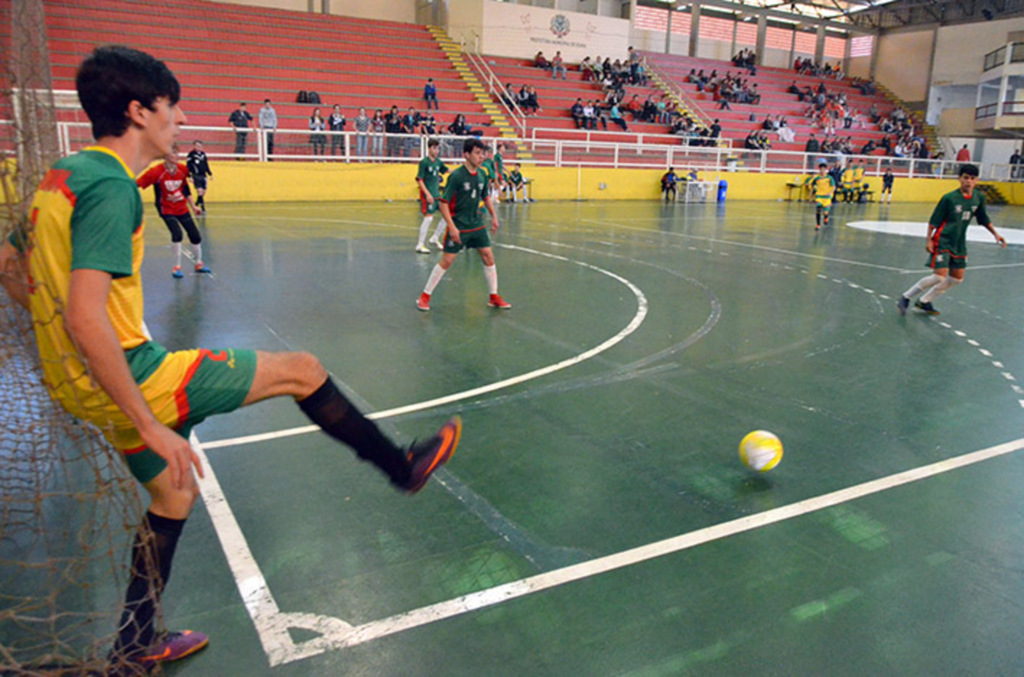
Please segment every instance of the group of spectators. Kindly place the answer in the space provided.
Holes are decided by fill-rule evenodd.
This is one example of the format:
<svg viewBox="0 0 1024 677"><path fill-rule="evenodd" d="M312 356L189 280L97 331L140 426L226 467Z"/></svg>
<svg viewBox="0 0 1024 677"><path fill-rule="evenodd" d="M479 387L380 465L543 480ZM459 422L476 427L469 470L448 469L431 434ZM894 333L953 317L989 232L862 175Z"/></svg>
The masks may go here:
<svg viewBox="0 0 1024 677"><path fill-rule="evenodd" d="M518 107L524 114L536 114L541 110L537 94L534 87L524 83L517 92L511 83L507 83L501 97L502 101L510 108Z"/></svg>
<svg viewBox="0 0 1024 677"><path fill-rule="evenodd" d="M429 109L424 114L411 105L404 114L394 104L386 114L383 109L377 109L371 117L362 106L351 121L356 145L354 155L360 157L415 157L419 155L419 137L446 134L459 137L480 136L482 132L471 127L463 114L457 114L447 126L441 125ZM330 137L330 154L336 155L345 150L345 137L340 133L345 132L349 121L343 113L339 104L334 104L329 115L325 118L320 107L314 107L307 122L310 133L308 140L313 156L325 156ZM247 152L248 131L255 118L246 110L246 104L242 101L228 119L235 132L235 154L241 156ZM278 117L270 99L265 99L256 119L259 128L264 131L268 155L275 154L275 136L278 131ZM433 102L436 107L436 97Z"/></svg>
<svg viewBox="0 0 1024 677"><path fill-rule="evenodd" d="M824 65L810 58L798 58L794 62L794 70L800 74L829 78L842 79L843 74L841 61L837 61L834 66L826 62Z"/></svg>
<svg viewBox="0 0 1024 677"><path fill-rule="evenodd" d="M751 49L743 49L732 57L732 62L734 67L748 69L752 77L757 74L756 65L756 53Z"/></svg>
<svg viewBox="0 0 1024 677"><path fill-rule="evenodd" d="M759 104L762 98L755 83L751 83L749 78L743 78L738 75L734 76L729 70L725 75L720 77L715 68L709 74L705 74L703 69L698 70L693 68L686 77L686 81L695 85L698 92L710 92L713 96L713 100L718 103L720 109L731 110L730 103Z"/></svg>

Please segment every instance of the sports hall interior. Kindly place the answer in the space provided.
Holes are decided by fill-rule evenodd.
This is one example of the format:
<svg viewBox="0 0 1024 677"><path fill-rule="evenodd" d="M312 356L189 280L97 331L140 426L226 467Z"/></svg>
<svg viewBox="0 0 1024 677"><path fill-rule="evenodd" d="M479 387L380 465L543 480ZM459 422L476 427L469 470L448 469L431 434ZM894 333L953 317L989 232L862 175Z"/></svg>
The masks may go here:
<svg viewBox="0 0 1024 677"><path fill-rule="evenodd" d="M182 150L201 138L213 171L200 224L209 274L171 279L170 243L147 190L145 279L147 328L169 349L245 347L314 352L359 406L396 439L408 443L458 413L465 426L459 450L422 493L408 498L308 423L291 401L269 401L202 423L192 441L207 471L164 598L165 622L208 632L211 646L165 671L169 675L945 675L1022 674L1024 515L1019 488L1024 480L1024 189L1008 159L1022 143L1013 105L1023 73L1024 17L1011 4L971 19L961 3L841 2L822 18L809 1L801 18L764 3L621 0L247 0L173 0L141 6L129 0L43 0L54 90L72 90L77 64L98 44L123 43L164 59L182 83ZM422 215L414 178L426 137L413 139L397 155L358 156L352 121L360 110L419 109L426 79L437 85L441 128L459 114L529 178L531 203L500 201L493 247L508 312L489 308L478 256L459 255L425 314L413 305L439 255L413 251ZM813 126L789 85L825 85L860 111L906 109L932 152L925 160L864 155L866 199L834 203L830 224L819 230L803 187L818 157L802 153ZM990 217L1011 245L1000 249L984 230L971 240L966 282L938 300L942 315L897 314L896 298L925 272L924 226L940 196L958 188L954 156L965 145L979 165ZM572 101L605 95L576 68L584 55L625 59L629 47L646 59L649 78L625 94L669 99L703 125L720 120L722 143L694 148L659 124L628 119L629 130L578 130L569 111ZM761 102L723 109L686 79L692 69L738 71L729 59L742 48L755 49ZM313 156L307 124L313 104L297 102L297 92L317 91L325 117L336 103L349 121L340 153ZM780 436L784 459L767 474L743 467L736 450L744 434L761 428ZM241 156L227 116L244 100L255 119L267 98L280 119L272 155L255 121ZM750 152L743 141L767 114L786 116L797 140ZM74 153L92 140L82 111L58 102L62 150ZM493 83L534 86L542 109L526 116L500 102ZM794 57L842 64L842 79L793 72ZM666 202L658 182L669 166L699 177ZM562 53L569 67L565 80L533 65L534 53ZM859 147L886 134L866 121L838 132ZM442 159L453 168L463 161L455 141L442 144ZM882 200L882 171L896 173L891 201ZM853 79L876 81L877 94L862 94Z"/></svg>

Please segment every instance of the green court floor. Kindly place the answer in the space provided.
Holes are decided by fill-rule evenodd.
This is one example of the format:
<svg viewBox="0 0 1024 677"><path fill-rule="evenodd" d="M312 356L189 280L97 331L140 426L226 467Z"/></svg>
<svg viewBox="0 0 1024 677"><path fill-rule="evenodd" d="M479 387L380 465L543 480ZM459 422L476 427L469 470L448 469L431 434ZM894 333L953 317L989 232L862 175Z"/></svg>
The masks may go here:
<svg viewBox="0 0 1024 677"><path fill-rule="evenodd" d="M691 206L633 202L503 204L495 249L501 292L514 306L507 313L488 308L479 257L460 256L434 295L431 313L419 313L413 304L438 256L413 253L420 216L416 204L218 204L212 193L203 248L214 275L172 280L167 233L150 212L144 269L148 328L165 346L312 351L385 430L404 442L428 434L455 412L466 422L461 446L450 464L417 497L400 496L370 467L317 431L290 400L268 402L204 423L195 431L211 472L181 543L166 598L167 624L210 633L210 648L168 671L173 675L900 675L1023 674L1024 479L1024 249L972 242L967 281L937 301L941 316L897 315L894 299L924 273L924 239L849 227L848 222L925 221L933 205L836 205L831 226L815 233L812 207L803 204L742 202ZM781 466L762 476L745 469L736 457L738 440L755 428L775 431L786 446ZM1023 219L1021 208L992 208L997 226L1010 230Z"/></svg>

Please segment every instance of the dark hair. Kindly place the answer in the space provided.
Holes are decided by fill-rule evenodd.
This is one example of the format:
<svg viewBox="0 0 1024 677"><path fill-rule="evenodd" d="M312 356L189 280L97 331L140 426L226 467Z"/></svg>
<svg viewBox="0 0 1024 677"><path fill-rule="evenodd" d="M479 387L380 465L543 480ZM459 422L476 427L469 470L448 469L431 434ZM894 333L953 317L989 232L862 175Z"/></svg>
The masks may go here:
<svg viewBox="0 0 1024 677"><path fill-rule="evenodd" d="M123 46L116 45L96 48L81 64L76 76L76 87L81 104L92 124L93 137L97 139L110 136L121 137L129 127L128 108L132 101L137 101L149 110L155 110L154 103L159 98L166 97L173 106L180 100L180 85L166 64L146 53Z"/></svg>
<svg viewBox="0 0 1024 677"><path fill-rule="evenodd" d="M463 153L467 154L478 148L485 150L487 149L487 145L478 138L468 138L463 145Z"/></svg>
<svg viewBox="0 0 1024 677"><path fill-rule="evenodd" d="M958 171L958 176L966 175L971 176L977 178L979 175L979 170L977 166L973 164L961 164Z"/></svg>
<svg viewBox="0 0 1024 677"><path fill-rule="evenodd" d="M430 148L435 147L439 147L440 143L438 139L432 138L427 141L427 147Z"/></svg>
<svg viewBox="0 0 1024 677"><path fill-rule="evenodd" d="M819 162L818 165L819 168L828 166L827 163L823 162Z"/></svg>

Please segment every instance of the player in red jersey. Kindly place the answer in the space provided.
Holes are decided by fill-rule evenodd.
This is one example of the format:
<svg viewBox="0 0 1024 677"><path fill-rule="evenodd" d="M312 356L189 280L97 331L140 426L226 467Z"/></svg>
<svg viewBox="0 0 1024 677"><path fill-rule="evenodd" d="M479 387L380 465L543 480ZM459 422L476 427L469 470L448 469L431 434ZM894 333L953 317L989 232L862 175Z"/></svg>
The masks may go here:
<svg viewBox="0 0 1024 677"><path fill-rule="evenodd" d="M170 231L175 258L175 264L172 270L172 276L179 279L183 277L181 266L183 230L187 233L193 248L196 273L208 273L212 272L202 261L201 236L192 217L192 213L198 211L192 199L187 179L189 174L186 166L178 161L178 146L174 144L171 151L165 158L163 163L152 167L137 178L137 184L141 189L153 185L155 194L157 210Z"/></svg>

